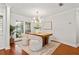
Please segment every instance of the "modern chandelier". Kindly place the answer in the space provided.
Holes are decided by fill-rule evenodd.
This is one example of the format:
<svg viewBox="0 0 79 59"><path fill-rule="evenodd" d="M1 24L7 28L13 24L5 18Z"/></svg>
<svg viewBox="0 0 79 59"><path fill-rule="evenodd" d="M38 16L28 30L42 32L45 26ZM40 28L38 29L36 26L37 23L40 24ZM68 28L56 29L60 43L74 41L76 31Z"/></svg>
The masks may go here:
<svg viewBox="0 0 79 59"><path fill-rule="evenodd" d="M37 29L41 28L40 27L40 22L39 15L39 11L37 9L35 13L36 13L35 19L34 20L35 24L34 28Z"/></svg>

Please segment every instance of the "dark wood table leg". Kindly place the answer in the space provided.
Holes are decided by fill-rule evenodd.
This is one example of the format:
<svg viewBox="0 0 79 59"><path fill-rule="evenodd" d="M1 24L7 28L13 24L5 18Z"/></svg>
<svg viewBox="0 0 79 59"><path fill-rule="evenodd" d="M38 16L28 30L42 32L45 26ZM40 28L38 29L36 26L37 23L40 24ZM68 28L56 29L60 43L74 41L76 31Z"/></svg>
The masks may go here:
<svg viewBox="0 0 79 59"><path fill-rule="evenodd" d="M48 42L49 37L47 35L45 38L45 45L49 43Z"/></svg>
<svg viewBox="0 0 79 59"><path fill-rule="evenodd" d="M43 42L43 46L45 46L45 37L42 37Z"/></svg>
<svg viewBox="0 0 79 59"><path fill-rule="evenodd" d="M48 45L48 42L49 36L44 36L46 37L42 37L43 41L43 45L44 47L47 43Z"/></svg>
<svg viewBox="0 0 79 59"><path fill-rule="evenodd" d="M45 44L49 43L48 42L48 37L46 37L45 40Z"/></svg>

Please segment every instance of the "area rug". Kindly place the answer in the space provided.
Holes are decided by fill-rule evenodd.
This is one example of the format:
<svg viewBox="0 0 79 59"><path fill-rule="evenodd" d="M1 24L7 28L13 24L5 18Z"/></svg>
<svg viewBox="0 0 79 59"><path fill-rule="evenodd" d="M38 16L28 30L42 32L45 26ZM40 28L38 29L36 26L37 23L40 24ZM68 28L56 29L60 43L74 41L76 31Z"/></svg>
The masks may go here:
<svg viewBox="0 0 79 59"><path fill-rule="evenodd" d="M20 46L22 49L23 50L30 55L49 55L53 54L53 53L60 44L61 43L55 42L51 42L53 43L50 43L43 47L41 50L37 51L33 51L28 47L30 46L21 46L20 44Z"/></svg>

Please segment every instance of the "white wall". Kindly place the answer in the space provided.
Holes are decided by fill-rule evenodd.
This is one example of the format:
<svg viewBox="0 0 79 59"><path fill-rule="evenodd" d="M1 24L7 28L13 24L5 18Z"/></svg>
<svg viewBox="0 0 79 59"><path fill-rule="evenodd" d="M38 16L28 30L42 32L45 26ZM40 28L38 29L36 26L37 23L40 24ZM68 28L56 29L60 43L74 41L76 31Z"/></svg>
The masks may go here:
<svg viewBox="0 0 79 59"><path fill-rule="evenodd" d="M76 8L76 21L77 25L76 23L77 29L77 37L76 42L79 48L79 8Z"/></svg>
<svg viewBox="0 0 79 59"><path fill-rule="evenodd" d="M25 17L27 16L22 16L22 15L11 12L11 22L10 20L11 25L15 26L16 25L15 22L18 21L25 21L30 22L31 21L30 18Z"/></svg>
<svg viewBox="0 0 79 59"><path fill-rule="evenodd" d="M72 9L68 10L58 13L54 15L53 16L53 23L55 23L51 26L53 26L53 33L58 40L59 41L63 43L71 46L76 47L76 23L75 19L76 21L75 15L76 17L75 13L75 9Z"/></svg>

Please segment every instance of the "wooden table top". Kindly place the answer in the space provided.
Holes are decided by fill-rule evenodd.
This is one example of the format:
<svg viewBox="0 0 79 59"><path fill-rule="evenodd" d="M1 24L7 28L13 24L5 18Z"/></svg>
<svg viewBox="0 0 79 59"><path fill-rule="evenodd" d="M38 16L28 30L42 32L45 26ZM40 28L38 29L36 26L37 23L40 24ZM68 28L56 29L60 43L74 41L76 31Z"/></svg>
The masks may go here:
<svg viewBox="0 0 79 59"><path fill-rule="evenodd" d="M51 34L52 36L52 33L50 32L32 32L28 34L33 35L34 35L42 37L43 42L43 46L46 46L44 45L48 44L48 39Z"/></svg>
<svg viewBox="0 0 79 59"><path fill-rule="evenodd" d="M49 36L53 34L50 32L30 32L32 33L28 33L32 35L43 36Z"/></svg>

